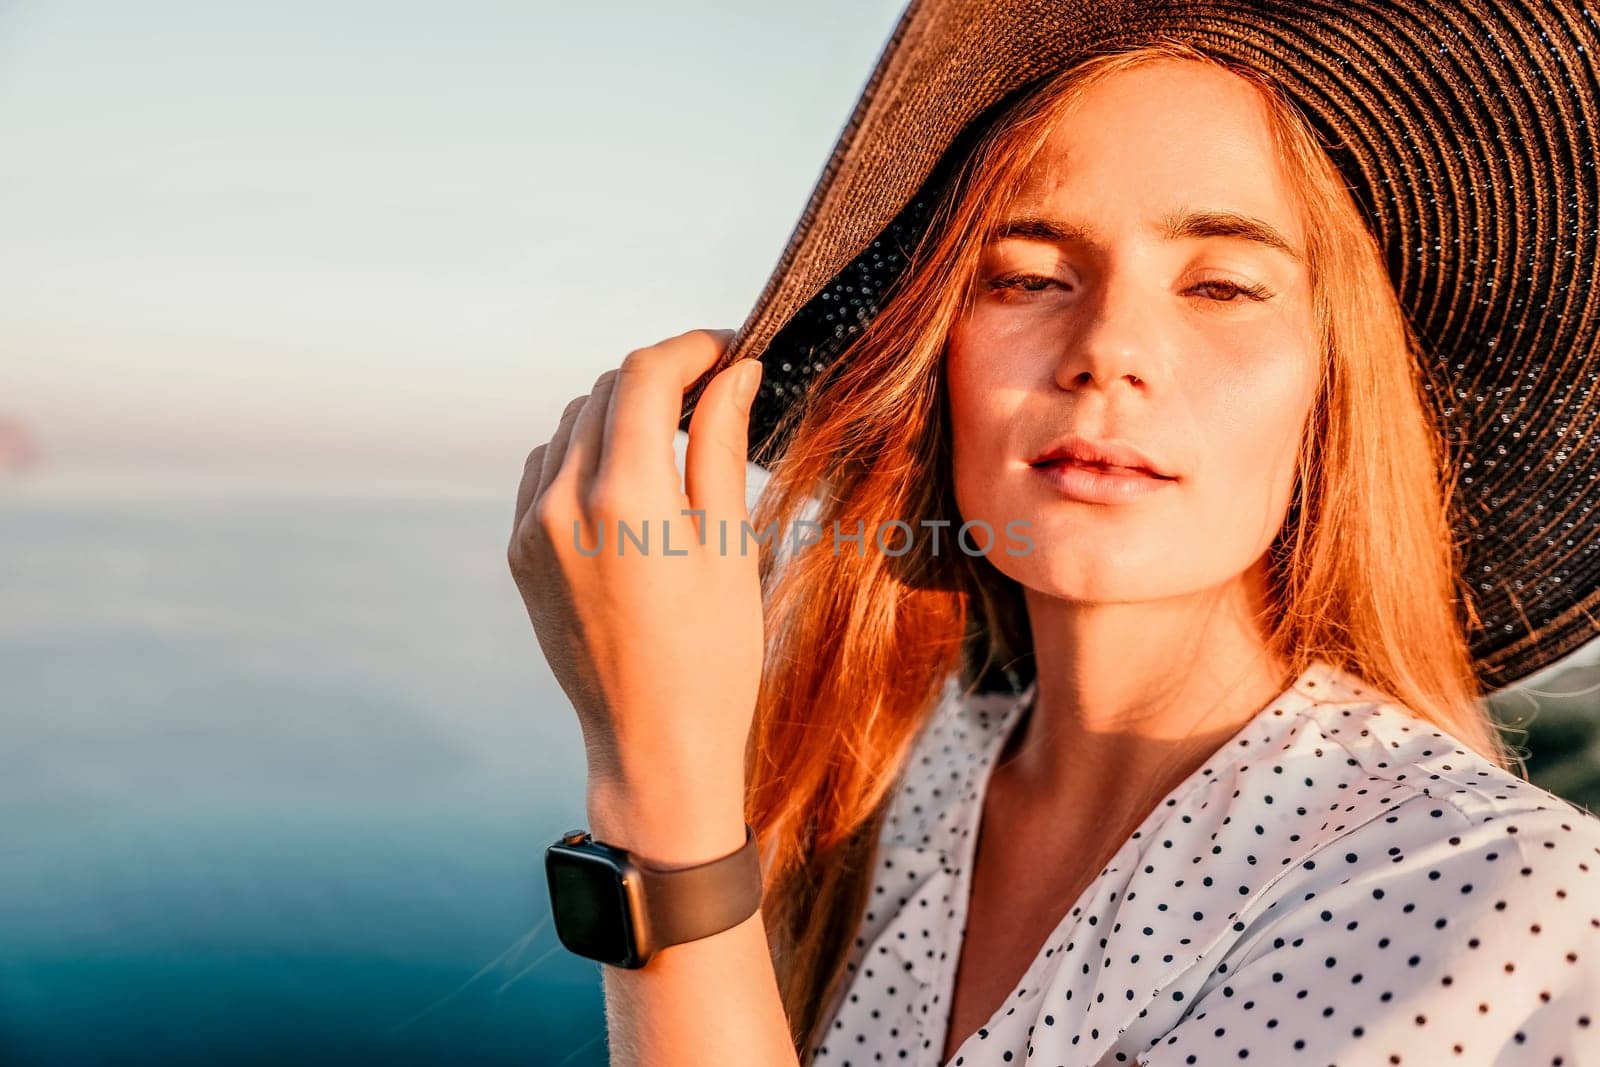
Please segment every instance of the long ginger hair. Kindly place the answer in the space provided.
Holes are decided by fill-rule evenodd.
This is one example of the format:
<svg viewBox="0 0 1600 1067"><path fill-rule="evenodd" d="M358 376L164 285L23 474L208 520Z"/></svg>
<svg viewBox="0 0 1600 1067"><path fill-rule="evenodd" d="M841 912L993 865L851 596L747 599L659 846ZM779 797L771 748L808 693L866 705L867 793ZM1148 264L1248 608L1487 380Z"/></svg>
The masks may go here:
<svg viewBox="0 0 1600 1067"><path fill-rule="evenodd" d="M796 1048L804 1065L842 987L851 941L865 910L882 822L909 752L952 674L966 693L987 673L1027 660L1032 645L1020 587L980 556L930 551L919 537L903 555L872 550L872 532L889 520L962 522L954 500L943 360L946 337L964 306L985 235L1008 205L1060 113L1097 79L1151 60L1182 59L1215 64L1251 81L1262 92L1275 145L1303 213L1320 350L1320 384L1300 441L1295 494L1269 553L1270 647L1299 673L1321 658L1351 671L1504 769L1515 762L1482 698L1468 643L1468 627L1477 625L1450 525L1453 464L1429 406L1426 353L1406 320L1374 236L1309 122L1265 74L1176 41L1158 40L1144 47L1099 54L1050 78L1005 109L958 162L904 271L840 359L820 373L785 422L791 435L751 516L755 528L787 530L802 516L845 534L867 531L865 550L778 552L779 538L760 547L768 653L748 751L746 813L762 845L767 933Z"/></svg>

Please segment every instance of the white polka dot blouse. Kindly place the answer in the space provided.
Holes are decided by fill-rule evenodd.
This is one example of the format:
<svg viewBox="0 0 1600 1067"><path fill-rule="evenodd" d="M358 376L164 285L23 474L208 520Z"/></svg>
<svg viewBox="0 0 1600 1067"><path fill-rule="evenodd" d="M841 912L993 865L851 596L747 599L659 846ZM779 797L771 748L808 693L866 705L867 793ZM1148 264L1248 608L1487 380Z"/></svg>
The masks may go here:
<svg viewBox="0 0 1600 1067"><path fill-rule="evenodd" d="M1600 819L1500 769L1348 672L1319 660L1159 802L1054 928L1012 993L947 1061L954 1067L1240 1064L1600 1065ZM883 827L869 903L850 952L845 980L811 1051L817 1065L940 1064L970 890L970 871L988 772L1032 692L960 695L953 678L911 755Z"/></svg>

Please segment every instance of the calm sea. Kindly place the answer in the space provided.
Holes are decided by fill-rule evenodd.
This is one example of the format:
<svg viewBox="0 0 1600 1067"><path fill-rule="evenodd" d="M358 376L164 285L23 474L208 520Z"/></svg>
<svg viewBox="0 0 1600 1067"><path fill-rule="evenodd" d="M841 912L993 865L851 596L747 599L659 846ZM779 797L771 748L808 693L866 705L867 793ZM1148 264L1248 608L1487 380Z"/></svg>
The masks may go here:
<svg viewBox="0 0 1600 1067"><path fill-rule="evenodd" d="M542 848L567 828L584 824L581 738L569 704L549 674L504 561L512 500L175 489L144 494L0 490L0 1064L603 1064L606 1059L599 966L561 949L549 920Z"/></svg>

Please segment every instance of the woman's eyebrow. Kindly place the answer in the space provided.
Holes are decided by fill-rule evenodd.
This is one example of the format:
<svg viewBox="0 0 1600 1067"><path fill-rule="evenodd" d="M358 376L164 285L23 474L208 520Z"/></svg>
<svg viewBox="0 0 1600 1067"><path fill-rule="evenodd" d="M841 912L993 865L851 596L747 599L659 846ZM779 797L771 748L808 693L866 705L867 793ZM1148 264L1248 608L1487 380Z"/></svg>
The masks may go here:
<svg viewBox="0 0 1600 1067"><path fill-rule="evenodd" d="M1277 250L1298 261L1303 259L1302 255L1278 229L1265 221L1235 212L1215 210L1168 214L1159 222L1158 233L1166 240L1221 237L1249 240ZM1071 242L1094 244L1096 239L1092 229L1062 220L1033 215L1022 215L1005 220L993 230L989 241L1010 238L1062 243Z"/></svg>

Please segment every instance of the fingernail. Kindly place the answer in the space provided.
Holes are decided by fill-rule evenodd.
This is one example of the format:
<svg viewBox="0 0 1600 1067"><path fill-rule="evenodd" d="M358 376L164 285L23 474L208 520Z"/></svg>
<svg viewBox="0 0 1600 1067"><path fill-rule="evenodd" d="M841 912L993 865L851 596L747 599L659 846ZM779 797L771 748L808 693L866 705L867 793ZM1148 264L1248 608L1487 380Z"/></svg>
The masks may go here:
<svg viewBox="0 0 1600 1067"><path fill-rule="evenodd" d="M762 376L763 366L759 359L752 358L744 361L745 365L738 370L739 378L737 383L740 402L747 406L751 403L759 385Z"/></svg>

